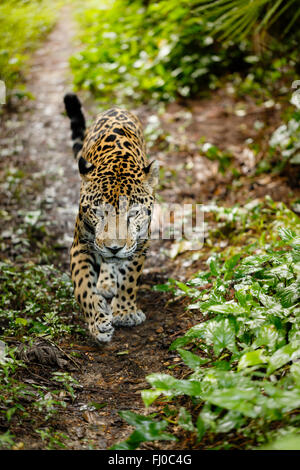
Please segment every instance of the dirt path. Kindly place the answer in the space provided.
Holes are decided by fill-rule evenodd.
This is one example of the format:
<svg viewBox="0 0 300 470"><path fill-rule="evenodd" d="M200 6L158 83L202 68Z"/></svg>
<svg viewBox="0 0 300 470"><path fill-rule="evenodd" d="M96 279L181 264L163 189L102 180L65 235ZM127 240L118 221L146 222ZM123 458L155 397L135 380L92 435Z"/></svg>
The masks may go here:
<svg viewBox="0 0 300 470"><path fill-rule="evenodd" d="M65 340L59 343L68 354L77 352L79 356L80 372L76 369L73 375L79 383L76 400L68 408L56 417L55 430L69 436L64 442L68 449L82 449L92 447L103 450L126 437L131 431L129 427L118 415L118 410L127 409L143 412L144 408L139 392L148 386L144 376L148 373L159 371L174 363L175 355L168 352L168 347L176 333L192 325L191 320L185 314L180 304L167 304L169 296L151 291L152 285L165 281L170 272L167 268L159 268L166 256L159 252L159 243L155 243L150 252L139 296L139 301L147 316L147 323L133 329L118 329L111 344L100 347L87 337L87 342L70 346ZM60 269L69 272L69 250L72 240L75 216L78 208L79 178L77 167L72 157L69 122L64 114L63 101L64 93L71 89L71 78L67 59L76 51L76 45L74 41L75 27L68 7L62 11L58 23L42 46L33 56L27 86L35 99L24 108L22 114L14 117L14 126L19 127L18 142L23 141L25 150L33 166L33 178L44 175L44 185L35 196L41 201L46 201L44 217L49 232L54 234L60 246L60 258L57 263ZM25 448L36 448L40 445L28 435L24 440ZM85 110L88 115L93 113L86 104ZM96 403L101 409L97 411L90 403ZM141 118L145 118L144 109L140 109Z"/></svg>
<svg viewBox="0 0 300 470"><path fill-rule="evenodd" d="M139 302L147 316L147 322L132 329L117 329L111 344L100 347L88 338L83 343L70 345L65 341L61 341L61 347L70 354L77 351L80 370L74 370L74 375L81 387L76 390L77 396L74 402L56 418L55 429L67 435L68 439L64 441L68 449L106 448L128 436L131 429L118 415L119 410L126 409L143 412L144 408L139 392L148 386L145 377L149 372L168 371L168 366L175 366L178 359L177 355L167 350L174 338L202 319L185 311L183 303L171 301L169 294L151 291L152 286L166 281L168 277L186 279L190 274L205 265L197 255L193 260L190 255L172 259L165 254L172 244L168 241L153 242L147 261L139 296ZM27 125L22 127L18 139L24 143L37 175L42 172L45 176L45 186L36 197L46 202L45 211L49 230L54 233L61 247L58 266L68 272L69 250L72 239L74 221L78 204L79 178L76 166L72 158L69 123L63 112L63 94L70 89L71 78L67 61L77 48L74 41L75 27L68 7L62 13L58 23L43 45L34 55L27 87L36 98L25 110L21 118ZM241 159L245 140L255 134L253 124L257 119L267 121L270 129L277 124L278 112L258 109L251 103L246 103L250 115L240 118L234 112L235 102L223 92L218 92L209 100L169 105L160 120L165 133L162 137L169 136L169 146L160 149L158 145L150 150L150 155L160 160L164 165L166 176L160 190L161 200L176 202L206 202L212 198L221 199L229 204L252 195L251 181L245 180L238 191L229 193L227 185L217 172L217 164L199 155L198 141L204 135L213 143L230 149ZM274 187L274 199L288 193L284 180L279 187L275 180L270 178L264 182L264 191L270 193ZM149 109L142 107L135 110L146 126L152 113ZM36 448L37 444L28 437L24 439L25 448ZM86 113L91 116L93 110L85 103ZM176 374L176 368L171 371Z"/></svg>
<svg viewBox="0 0 300 470"><path fill-rule="evenodd" d="M28 88L35 98L31 105L31 111L26 118L29 130L28 145L31 159L36 162L47 175L48 183L42 196L48 203L52 210L48 210L48 219L51 224L49 228L59 234L61 244L69 247L73 232L74 222L78 205L79 185L79 174L70 153L71 148L69 124L63 113L63 96L71 88L71 77L69 69L69 59L76 49L76 44L74 38L76 31L76 27L72 19L70 8L63 8L58 23L40 49L34 54L27 83Z"/></svg>

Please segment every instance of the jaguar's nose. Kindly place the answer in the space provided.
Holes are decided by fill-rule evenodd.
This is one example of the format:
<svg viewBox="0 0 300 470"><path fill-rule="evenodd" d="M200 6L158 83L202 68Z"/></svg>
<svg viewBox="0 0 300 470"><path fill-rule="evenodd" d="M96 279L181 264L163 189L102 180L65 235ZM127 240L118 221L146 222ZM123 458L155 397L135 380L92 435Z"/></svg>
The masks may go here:
<svg viewBox="0 0 300 470"><path fill-rule="evenodd" d="M109 249L114 255L120 251L122 247L109 247Z"/></svg>

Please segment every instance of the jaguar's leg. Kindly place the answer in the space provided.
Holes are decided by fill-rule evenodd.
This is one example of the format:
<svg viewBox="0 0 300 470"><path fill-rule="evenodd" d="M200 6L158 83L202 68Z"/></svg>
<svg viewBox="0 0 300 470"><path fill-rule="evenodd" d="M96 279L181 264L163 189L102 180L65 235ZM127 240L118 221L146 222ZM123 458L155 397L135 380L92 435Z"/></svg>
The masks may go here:
<svg viewBox="0 0 300 470"><path fill-rule="evenodd" d="M107 299L111 299L112 297L116 296L117 292L117 283L115 265L103 262L100 269L100 273L97 284L97 291Z"/></svg>
<svg viewBox="0 0 300 470"><path fill-rule="evenodd" d="M87 246L79 242L71 247L71 265L72 279L75 297L82 308L90 332L95 339L100 342L107 342L111 340L114 330L112 323L112 314L111 309L101 291L97 291L97 282L101 263L101 259L87 250Z"/></svg>
<svg viewBox="0 0 300 470"><path fill-rule="evenodd" d="M116 297L113 298L111 306L113 313L113 324L117 326L133 326L142 323L146 318L142 310L137 309L136 302L137 285L142 272L145 256L144 254L137 256L131 261L125 261L122 265L116 266L117 282L117 292Z"/></svg>

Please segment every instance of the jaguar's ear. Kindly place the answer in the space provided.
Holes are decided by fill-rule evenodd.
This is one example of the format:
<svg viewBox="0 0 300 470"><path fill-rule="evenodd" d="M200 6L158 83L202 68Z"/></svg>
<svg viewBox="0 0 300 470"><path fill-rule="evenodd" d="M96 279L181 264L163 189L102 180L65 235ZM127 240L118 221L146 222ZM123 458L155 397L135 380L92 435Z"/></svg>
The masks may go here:
<svg viewBox="0 0 300 470"><path fill-rule="evenodd" d="M92 163L89 162L81 156L78 161L78 166L80 174L83 178L84 179L89 179L89 175L91 172L95 167Z"/></svg>
<svg viewBox="0 0 300 470"><path fill-rule="evenodd" d="M144 181L152 188L153 191L156 186L157 186L159 178L159 164L158 162L154 160L146 167L144 167L145 179Z"/></svg>

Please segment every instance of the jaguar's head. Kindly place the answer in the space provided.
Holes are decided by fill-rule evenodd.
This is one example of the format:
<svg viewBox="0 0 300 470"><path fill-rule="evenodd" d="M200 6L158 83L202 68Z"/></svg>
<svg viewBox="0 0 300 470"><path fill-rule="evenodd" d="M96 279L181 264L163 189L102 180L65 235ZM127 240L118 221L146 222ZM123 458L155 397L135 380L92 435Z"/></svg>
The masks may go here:
<svg viewBox="0 0 300 470"><path fill-rule="evenodd" d="M94 179L84 181L81 197L82 219L86 231L90 233L90 244L93 243L93 248L106 260L112 262L118 262L131 257L137 251L143 248L150 235L150 227L154 201L154 190L158 180L158 162L153 162L144 169L140 178L135 177L123 179L103 174L96 184Z"/></svg>

